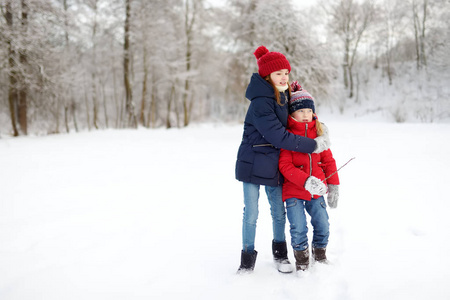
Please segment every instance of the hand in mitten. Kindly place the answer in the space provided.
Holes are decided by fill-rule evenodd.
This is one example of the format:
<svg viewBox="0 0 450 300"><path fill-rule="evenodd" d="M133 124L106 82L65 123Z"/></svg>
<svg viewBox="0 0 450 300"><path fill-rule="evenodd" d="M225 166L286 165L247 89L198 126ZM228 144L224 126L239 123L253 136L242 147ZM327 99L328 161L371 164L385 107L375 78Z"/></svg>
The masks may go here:
<svg viewBox="0 0 450 300"><path fill-rule="evenodd" d="M328 129L322 122L323 133L322 135L314 139L316 142L316 147L313 153L319 153L329 149L331 142L330 144L329 133Z"/></svg>
<svg viewBox="0 0 450 300"><path fill-rule="evenodd" d="M327 192L327 188L325 184L319 179L317 177L311 176L306 180L305 185L305 189L313 195L323 195Z"/></svg>
<svg viewBox="0 0 450 300"><path fill-rule="evenodd" d="M339 197L339 185L328 184L328 189L327 202L330 208L336 208L338 203Z"/></svg>

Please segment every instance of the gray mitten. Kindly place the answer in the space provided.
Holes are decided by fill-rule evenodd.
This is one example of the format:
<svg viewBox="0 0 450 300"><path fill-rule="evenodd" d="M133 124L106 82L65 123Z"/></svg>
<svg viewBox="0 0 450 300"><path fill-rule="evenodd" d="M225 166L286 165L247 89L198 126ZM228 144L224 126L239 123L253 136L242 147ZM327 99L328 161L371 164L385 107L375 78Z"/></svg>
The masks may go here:
<svg viewBox="0 0 450 300"><path fill-rule="evenodd" d="M316 147L313 153L319 153L329 149L331 142L330 144L329 133L328 128L324 125L326 124L321 123L322 125L323 130L323 134L320 136L314 139L316 142Z"/></svg>
<svg viewBox="0 0 450 300"><path fill-rule="evenodd" d="M322 195L326 194L327 190L327 188L325 184L319 179L317 177L311 176L306 180L305 185L305 189L313 195Z"/></svg>
<svg viewBox="0 0 450 300"><path fill-rule="evenodd" d="M339 197L339 185L328 184L328 191L327 202L330 208L336 208L338 203Z"/></svg>

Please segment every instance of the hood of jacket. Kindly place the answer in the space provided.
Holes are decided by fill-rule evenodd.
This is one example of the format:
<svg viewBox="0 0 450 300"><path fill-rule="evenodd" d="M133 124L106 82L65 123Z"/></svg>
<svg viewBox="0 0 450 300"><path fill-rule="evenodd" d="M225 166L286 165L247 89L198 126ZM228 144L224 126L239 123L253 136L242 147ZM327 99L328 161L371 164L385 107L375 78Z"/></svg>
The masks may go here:
<svg viewBox="0 0 450 300"><path fill-rule="evenodd" d="M275 97L274 92L274 90L270 83L263 78L257 73L253 73L252 77L251 78L245 94L246 98L251 101L255 99L255 98L262 97L274 98Z"/></svg>

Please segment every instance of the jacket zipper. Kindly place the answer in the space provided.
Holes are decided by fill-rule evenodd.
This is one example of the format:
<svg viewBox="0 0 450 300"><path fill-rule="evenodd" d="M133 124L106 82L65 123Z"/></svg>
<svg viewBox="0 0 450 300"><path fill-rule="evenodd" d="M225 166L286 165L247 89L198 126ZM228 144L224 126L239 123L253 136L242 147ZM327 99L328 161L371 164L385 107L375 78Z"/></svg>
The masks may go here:
<svg viewBox="0 0 450 300"><path fill-rule="evenodd" d="M309 159L310 174L308 175L312 176L312 160L311 155L312 154L308 153ZM305 137L307 137L308 123L305 123Z"/></svg>
<svg viewBox="0 0 450 300"><path fill-rule="evenodd" d="M284 102L283 106L284 105L287 103L288 103L288 98L286 94L286 91L283 91L284 98ZM278 169L278 184L279 186L281 184L280 175L281 177L281 173Z"/></svg>

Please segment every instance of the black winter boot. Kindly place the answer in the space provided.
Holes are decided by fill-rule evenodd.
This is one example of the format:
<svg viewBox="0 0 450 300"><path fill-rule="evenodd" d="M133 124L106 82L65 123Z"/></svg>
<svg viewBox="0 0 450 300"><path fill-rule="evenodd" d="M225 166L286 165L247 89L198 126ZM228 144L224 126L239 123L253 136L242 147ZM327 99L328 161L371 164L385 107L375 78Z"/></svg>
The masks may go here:
<svg viewBox="0 0 450 300"><path fill-rule="evenodd" d="M312 253L315 261L316 261L320 263L328 263L328 261L326 255L326 248L314 248L313 246Z"/></svg>
<svg viewBox="0 0 450 300"><path fill-rule="evenodd" d="M305 271L308 269L309 265L309 249L304 249L306 250L300 251L294 250L294 254L296 261L296 270L299 271Z"/></svg>
<svg viewBox="0 0 450 300"><path fill-rule="evenodd" d="M255 250L252 252L244 252L242 249L241 254L241 263L239 268L237 272L239 274L252 272L254 269L257 255L257 251Z"/></svg>
<svg viewBox="0 0 450 300"><path fill-rule="evenodd" d="M293 272L293 268L289 260L288 259L286 242L275 242L273 239L272 244L272 249L274 261L276 265L279 272L284 273L289 273Z"/></svg>

